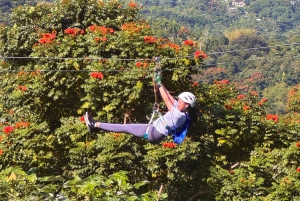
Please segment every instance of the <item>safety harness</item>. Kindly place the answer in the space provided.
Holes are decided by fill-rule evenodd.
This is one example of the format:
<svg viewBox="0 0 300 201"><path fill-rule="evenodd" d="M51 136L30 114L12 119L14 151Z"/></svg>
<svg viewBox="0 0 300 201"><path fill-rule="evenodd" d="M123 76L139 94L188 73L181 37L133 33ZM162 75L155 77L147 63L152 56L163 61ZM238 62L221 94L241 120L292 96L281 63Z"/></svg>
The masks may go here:
<svg viewBox="0 0 300 201"><path fill-rule="evenodd" d="M175 126L173 122L171 123L174 125L170 126L168 125L164 119L163 115L159 112L158 108L156 107L157 103L154 103L153 107L153 111L144 136L145 139L148 139L148 135L149 129L150 126L153 121L155 114L157 114L161 120L161 121L165 127L168 131L168 134L172 135L172 136L174 143L179 144L181 144L185 138L186 136L187 131L189 127L190 122L190 118L188 114L186 113L185 112L186 118L186 119L184 123L181 126L177 127Z"/></svg>

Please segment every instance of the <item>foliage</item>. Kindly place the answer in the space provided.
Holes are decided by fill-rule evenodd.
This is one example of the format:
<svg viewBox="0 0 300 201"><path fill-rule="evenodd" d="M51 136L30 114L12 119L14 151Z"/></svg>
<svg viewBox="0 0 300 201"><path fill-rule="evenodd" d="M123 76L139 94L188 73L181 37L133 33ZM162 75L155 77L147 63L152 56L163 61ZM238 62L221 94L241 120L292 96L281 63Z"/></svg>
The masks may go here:
<svg viewBox="0 0 300 201"><path fill-rule="evenodd" d="M284 200L299 199L299 115L297 111L297 79L285 66L296 63L287 57L280 61L267 59L265 55L290 55L298 51L296 47L273 47L266 50L256 50L250 55L246 53L223 54L219 57L209 57L210 61L223 62L229 67L201 68L206 54L198 50L200 43L185 36L176 43L169 39L155 37L147 21L139 18L140 6L133 2L124 5L116 1L107 2L88 0L62 0L52 4L44 3L16 8L12 15L14 26L0 26L0 55L4 56L0 62L2 88L0 93L1 127L0 143L1 173L1 199L24 200L34 199L55 200L63 199L70 200L179 200ZM189 131L188 136L181 145L175 145L169 136L162 144L151 144L144 140L125 134L100 131L96 134L89 134L83 121L84 112L89 111L98 121L123 122L124 115L128 114L130 123L147 122L154 100L152 76L156 57L160 57L164 84L174 96L181 91L192 91L197 97L198 121ZM288 96L290 112L285 115L268 112L268 99L261 96L266 82L275 84L286 82L286 87L295 86ZM227 50L239 46L250 49L252 44L271 45L275 42L256 35L241 34L230 39L223 36L215 40L207 35L202 37L216 50ZM223 4L211 4L210 9L222 13ZM173 32L175 36L179 28L175 22ZM180 3L172 1L170 5L176 7ZM197 9L205 10L201 3ZM231 81L226 77L236 75ZM296 35L290 42L297 41ZM157 193L162 186L162 194ZM208 80L209 85L201 81Z"/></svg>
<svg viewBox="0 0 300 201"><path fill-rule="evenodd" d="M1 195L2 199L21 200L63 200L84 199L88 197L91 199L112 200L149 200L158 199L158 196L154 193L145 193L141 195L136 195L134 191L147 183L145 180L132 185L128 183L129 179L128 180L127 172L123 171L117 172L107 177L96 175L91 175L87 178L83 179L77 178L67 181L63 177L59 176L37 177L35 169L31 168L27 173L18 167L11 167L4 170L0 173L1 181L2 181L0 187L2 190ZM57 188L60 188L60 192L55 192ZM44 185L48 183L52 183L52 185ZM159 197L164 198L164 194Z"/></svg>
<svg viewBox="0 0 300 201"><path fill-rule="evenodd" d="M121 199L130 200L140 199L145 200L153 198L161 184L152 180L152 173L142 163L147 160L146 141L117 133L104 133L89 135L82 119L82 114L90 110L96 119L114 122L123 121L123 115L129 111L132 122L148 122L147 115L151 112L152 104L149 100L154 100L152 85L152 75L155 64L154 57L161 57L165 85L172 90L180 91L186 88L191 88L191 74L196 73L195 66L200 64L205 54L196 50L197 43L189 40L179 45L164 39L154 37L147 22L138 18L139 6L133 2L125 6L115 1L105 2L83 0L81 1L58 1L53 4L47 3L16 8L12 15L14 26L1 26L0 31L1 55L5 56L1 62L1 78L3 89L0 94L1 116L1 170L17 165L23 172L35 167L37 178L51 178L42 184L48 189L47 193L61 193L70 199L87 197L91 199L114 199L116 191ZM122 181L118 179L105 181L101 175L114 175L110 177L125 177ZM70 190L64 191L65 186L52 179L54 175L62 179ZM146 180L150 181L141 189L133 189L134 185ZM102 182L107 182L108 189L103 190L96 188L102 186ZM120 184L114 188L110 185L116 181ZM39 190L39 182L32 183ZM157 148L163 145L152 145ZM166 187L165 192L171 191ZM22 198L23 194L15 197ZM11 60L10 57L19 57ZM162 193L162 198L167 197ZM127 171L128 177L123 171ZM78 188L79 182L82 188Z"/></svg>

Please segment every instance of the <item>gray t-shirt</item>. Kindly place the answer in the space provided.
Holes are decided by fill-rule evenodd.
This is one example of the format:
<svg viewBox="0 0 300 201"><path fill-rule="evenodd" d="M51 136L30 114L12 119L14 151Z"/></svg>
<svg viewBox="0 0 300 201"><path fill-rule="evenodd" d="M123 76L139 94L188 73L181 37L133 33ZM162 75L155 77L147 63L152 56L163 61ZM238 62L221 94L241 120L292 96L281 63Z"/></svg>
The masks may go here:
<svg viewBox="0 0 300 201"><path fill-rule="evenodd" d="M157 129L156 130L163 134L167 136L168 134L168 130L166 129L166 125L170 126L171 127L174 125L176 128L180 126L185 122L186 118L186 117L185 113L178 110L177 105L178 107L178 103L179 102L175 101L171 110L172 111L169 111L164 115L160 117L153 122L153 126Z"/></svg>

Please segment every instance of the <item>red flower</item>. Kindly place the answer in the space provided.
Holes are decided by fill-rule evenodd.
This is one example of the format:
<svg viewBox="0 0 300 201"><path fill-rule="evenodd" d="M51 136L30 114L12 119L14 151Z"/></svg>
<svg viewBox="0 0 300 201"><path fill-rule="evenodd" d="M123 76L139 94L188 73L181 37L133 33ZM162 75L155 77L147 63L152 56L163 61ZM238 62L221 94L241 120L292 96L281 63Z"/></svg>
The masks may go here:
<svg viewBox="0 0 300 201"><path fill-rule="evenodd" d="M239 94L238 96L237 94L237 99L243 99L247 96L244 94Z"/></svg>
<svg viewBox="0 0 300 201"><path fill-rule="evenodd" d="M137 61L135 65L138 67L142 66L141 65L141 62L138 61L138 63Z"/></svg>
<svg viewBox="0 0 300 201"><path fill-rule="evenodd" d="M4 136L0 136L0 143L2 141L3 137Z"/></svg>
<svg viewBox="0 0 300 201"><path fill-rule="evenodd" d="M73 28L67 28L64 32L67 34L74 34L74 32L75 32Z"/></svg>
<svg viewBox="0 0 300 201"><path fill-rule="evenodd" d="M236 100L232 99L228 101L232 104L235 104L236 102Z"/></svg>
<svg viewBox="0 0 300 201"><path fill-rule="evenodd" d="M18 90L25 91L27 90L27 87L26 86L22 86L18 85L17 88Z"/></svg>
<svg viewBox="0 0 300 201"><path fill-rule="evenodd" d="M156 42L156 38L152 36L145 36L144 39L145 42L149 44L150 43L155 43Z"/></svg>
<svg viewBox="0 0 300 201"><path fill-rule="evenodd" d="M217 85L222 84L228 84L229 82L229 80L223 80L219 81L215 80L214 83L215 84Z"/></svg>
<svg viewBox="0 0 300 201"><path fill-rule="evenodd" d="M228 110L232 109L232 106L231 105L227 105L226 103L225 108Z"/></svg>
<svg viewBox="0 0 300 201"><path fill-rule="evenodd" d="M192 46L194 45L194 42L191 40L185 40L184 43L185 45Z"/></svg>
<svg viewBox="0 0 300 201"><path fill-rule="evenodd" d="M193 87L195 87L199 86L199 83L196 81L195 80L192 84Z"/></svg>
<svg viewBox="0 0 300 201"><path fill-rule="evenodd" d="M86 121L84 119L84 116L83 116L78 119L82 122Z"/></svg>
<svg viewBox="0 0 300 201"><path fill-rule="evenodd" d="M258 102L258 105L262 106L267 100L267 98L263 98L259 101L261 102Z"/></svg>
<svg viewBox="0 0 300 201"><path fill-rule="evenodd" d="M3 150L0 150L0 155L1 155L5 152Z"/></svg>
<svg viewBox="0 0 300 201"><path fill-rule="evenodd" d="M93 78L98 79L103 79L103 74L100 72L92 72L90 76Z"/></svg>
<svg viewBox="0 0 300 201"><path fill-rule="evenodd" d="M68 34L74 36L78 34L79 32L83 33L81 32L84 31L78 28L68 28L63 32L66 34Z"/></svg>
<svg viewBox="0 0 300 201"><path fill-rule="evenodd" d="M52 33L45 33L41 34L42 36L42 38L38 40L41 44L50 43L56 38L56 33L54 32Z"/></svg>
<svg viewBox="0 0 300 201"><path fill-rule="evenodd" d="M299 140L296 144L296 147L300 147L300 141Z"/></svg>
<svg viewBox="0 0 300 201"><path fill-rule="evenodd" d="M25 128L29 126L31 124L28 122L19 122L15 124L15 128L21 128L21 127Z"/></svg>
<svg viewBox="0 0 300 201"><path fill-rule="evenodd" d="M103 42L107 41L107 38L105 37L98 38L98 37L94 39L96 42L103 41Z"/></svg>
<svg viewBox="0 0 300 201"><path fill-rule="evenodd" d="M162 144L164 148L176 148L176 144L173 142L163 142Z"/></svg>
<svg viewBox="0 0 300 201"><path fill-rule="evenodd" d="M267 101L267 98L263 98L262 97L261 102L263 102L263 103Z"/></svg>
<svg viewBox="0 0 300 201"><path fill-rule="evenodd" d="M296 170L296 171L300 173L300 168L299 166Z"/></svg>
<svg viewBox="0 0 300 201"><path fill-rule="evenodd" d="M277 116L279 115L268 114L266 118L266 120L271 120L275 122L278 122L279 117Z"/></svg>
<svg viewBox="0 0 300 201"><path fill-rule="evenodd" d="M95 25L91 25L90 27L89 25L89 29L92 33L93 32L95 31L97 26Z"/></svg>
<svg viewBox="0 0 300 201"><path fill-rule="evenodd" d="M250 93L253 95L257 96L259 94L255 91L251 91Z"/></svg>
<svg viewBox="0 0 300 201"><path fill-rule="evenodd" d="M130 1L129 3L129 7L134 8L138 7L137 6L137 4L133 2Z"/></svg>
<svg viewBox="0 0 300 201"><path fill-rule="evenodd" d="M197 51L194 53L194 56L197 60L199 57L206 58L207 56L204 52L200 51Z"/></svg>
<svg viewBox="0 0 300 201"><path fill-rule="evenodd" d="M148 67L148 63L146 62L144 62L143 65L144 68L147 68Z"/></svg>
<svg viewBox="0 0 300 201"><path fill-rule="evenodd" d="M244 105L243 107L243 111L244 109L245 111L250 109L252 108L248 105Z"/></svg>
<svg viewBox="0 0 300 201"><path fill-rule="evenodd" d="M14 132L14 127L10 126L7 126L3 128L3 132L7 134L5 135L9 135L13 130Z"/></svg>
<svg viewBox="0 0 300 201"><path fill-rule="evenodd" d="M228 84L229 82L229 80L222 80L218 82L221 84Z"/></svg>

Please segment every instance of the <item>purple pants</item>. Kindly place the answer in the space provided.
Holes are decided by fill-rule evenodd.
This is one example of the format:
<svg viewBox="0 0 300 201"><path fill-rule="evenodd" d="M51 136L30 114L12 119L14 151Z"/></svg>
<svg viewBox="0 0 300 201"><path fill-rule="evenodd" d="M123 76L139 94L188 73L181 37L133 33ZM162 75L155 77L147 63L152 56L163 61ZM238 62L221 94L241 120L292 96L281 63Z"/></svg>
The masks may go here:
<svg viewBox="0 0 300 201"><path fill-rule="evenodd" d="M115 132L126 133L131 134L137 137L143 138L147 128L148 124L120 124L104 123L100 123L100 129L107 130L105 131ZM164 140L166 136L158 131L151 125L149 125L148 134L148 140L150 143L157 144Z"/></svg>

